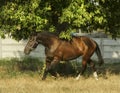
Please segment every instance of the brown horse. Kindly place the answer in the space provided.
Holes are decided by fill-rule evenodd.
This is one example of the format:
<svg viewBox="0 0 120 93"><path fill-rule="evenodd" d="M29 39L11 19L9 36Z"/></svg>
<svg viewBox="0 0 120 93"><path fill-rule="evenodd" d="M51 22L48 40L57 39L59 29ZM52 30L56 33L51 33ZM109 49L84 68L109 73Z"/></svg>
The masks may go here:
<svg viewBox="0 0 120 93"><path fill-rule="evenodd" d="M69 41L60 39L57 35L52 33L46 32L40 32L32 35L31 36L24 50L24 53L27 54L28 54L38 46L38 44L42 44L45 48L46 63L46 67L42 78L44 80L46 77L49 71L50 74L52 70L53 71L55 76L57 76L56 72L54 71L55 67L60 61L68 61L76 58L80 56L82 56L82 69L77 78L75 79L79 79L80 75L82 75L84 72L87 66L87 62L90 65L94 72L94 75L97 80L97 75L95 67L95 65L91 59L91 57L95 51L98 57L100 65L104 63L100 50L98 45L95 41L90 38L83 36L73 36L71 40Z"/></svg>

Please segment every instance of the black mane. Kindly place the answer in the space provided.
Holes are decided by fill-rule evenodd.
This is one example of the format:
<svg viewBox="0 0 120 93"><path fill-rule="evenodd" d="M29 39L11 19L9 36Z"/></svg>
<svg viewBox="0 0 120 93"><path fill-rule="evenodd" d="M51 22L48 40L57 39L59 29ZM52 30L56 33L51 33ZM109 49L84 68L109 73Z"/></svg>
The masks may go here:
<svg viewBox="0 0 120 93"><path fill-rule="evenodd" d="M59 34L55 32L49 32L45 31L43 32L37 32L39 35L39 33L45 35L50 35L55 36L59 36Z"/></svg>

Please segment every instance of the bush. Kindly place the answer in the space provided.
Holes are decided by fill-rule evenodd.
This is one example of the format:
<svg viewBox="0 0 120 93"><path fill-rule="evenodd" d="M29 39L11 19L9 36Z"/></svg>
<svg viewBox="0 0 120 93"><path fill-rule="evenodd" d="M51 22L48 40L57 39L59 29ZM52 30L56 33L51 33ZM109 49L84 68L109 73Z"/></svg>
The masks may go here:
<svg viewBox="0 0 120 93"><path fill-rule="evenodd" d="M59 73L61 75L65 76L72 75L76 74L77 70L75 67L75 62L74 64L71 62L61 62L61 64L60 62L56 68L57 69L57 73Z"/></svg>
<svg viewBox="0 0 120 93"><path fill-rule="evenodd" d="M41 61L40 59L36 58L26 57L28 58L24 57L26 58L20 58L22 59L17 58L13 58L1 59L0 62L0 71L1 71L0 73L6 73L7 75L9 74L13 76L17 75L15 74L19 72L20 73L26 73L30 72L28 73L32 72L30 73L36 72L38 73L39 71L39 74L43 74L43 71L45 67L45 62ZM74 75L75 75L78 69L76 62L61 62L57 65L59 66L56 66L57 73L63 76Z"/></svg>
<svg viewBox="0 0 120 93"><path fill-rule="evenodd" d="M36 58L21 58L23 59L14 58L8 59L10 58L6 59L1 59L0 62L0 67L5 70L10 71L35 71L42 70L43 64L43 62Z"/></svg>

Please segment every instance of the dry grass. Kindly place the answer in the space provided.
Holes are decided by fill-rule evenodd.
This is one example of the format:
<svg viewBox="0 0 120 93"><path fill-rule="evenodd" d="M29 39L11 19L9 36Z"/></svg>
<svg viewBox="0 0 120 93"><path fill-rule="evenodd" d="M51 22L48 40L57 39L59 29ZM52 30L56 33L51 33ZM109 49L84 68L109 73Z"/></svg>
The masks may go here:
<svg viewBox="0 0 120 93"><path fill-rule="evenodd" d="M28 66L27 62L28 64L29 60L22 63L22 70L17 68L13 68L17 66L13 64L18 61L11 60L13 61L7 61L7 62L2 60L0 63L0 93L120 93L120 63L114 64L106 64L99 68L97 66L99 73L99 80L97 81L93 78L91 74L91 69L90 71L89 67L84 76L85 77L81 77L79 81L76 81L75 78L71 77L67 78L59 77L59 78L55 80L55 79L51 77L47 77L47 80L43 81L42 81L40 76L39 75L39 69L33 69L33 67L34 65L38 66L41 63L31 64L30 62ZM33 62L34 63L34 59ZM40 67L42 67L41 65Z"/></svg>
<svg viewBox="0 0 120 93"><path fill-rule="evenodd" d="M42 81L37 75L36 77L22 76L14 78L12 78L0 79L0 93L120 93L120 75L111 75L111 74L106 76L109 77L106 79L102 77L101 76L97 82L93 77L86 78L80 77L82 78L78 81L77 81L73 78L60 78L56 80L53 80L55 79L49 77L46 81Z"/></svg>

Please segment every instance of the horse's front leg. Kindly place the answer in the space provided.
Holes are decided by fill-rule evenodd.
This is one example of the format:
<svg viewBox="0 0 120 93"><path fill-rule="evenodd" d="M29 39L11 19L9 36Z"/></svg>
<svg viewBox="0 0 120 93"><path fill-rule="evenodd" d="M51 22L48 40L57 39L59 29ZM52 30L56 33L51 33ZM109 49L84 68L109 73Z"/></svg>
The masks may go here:
<svg viewBox="0 0 120 93"><path fill-rule="evenodd" d="M46 65L43 75L42 80L45 80L50 68L50 64L52 64L48 61L46 61Z"/></svg>
<svg viewBox="0 0 120 93"><path fill-rule="evenodd" d="M42 79L43 80L45 80L47 76L48 72L49 73L55 76L56 78L57 76L57 75L55 71L55 68L56 66L59 62L58 58L56 57L55 56L51 62L50 61L46 61L46 67L44 71L44 73Z"/></svg>

